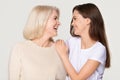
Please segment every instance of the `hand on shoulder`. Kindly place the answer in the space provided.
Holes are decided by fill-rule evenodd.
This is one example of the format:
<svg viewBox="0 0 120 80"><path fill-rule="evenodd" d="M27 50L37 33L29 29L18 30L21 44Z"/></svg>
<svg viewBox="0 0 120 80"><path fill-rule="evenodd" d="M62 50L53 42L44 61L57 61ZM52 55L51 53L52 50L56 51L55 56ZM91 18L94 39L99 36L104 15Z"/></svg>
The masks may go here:
<svg viewBox="0 0 120 80"><path fill-rule="evenodd" d="M55 47L58 53L61 57L67 55L68 53L68 48L65 43L64 40L59 39L59 41L58 39L55 43Z"/></svg>

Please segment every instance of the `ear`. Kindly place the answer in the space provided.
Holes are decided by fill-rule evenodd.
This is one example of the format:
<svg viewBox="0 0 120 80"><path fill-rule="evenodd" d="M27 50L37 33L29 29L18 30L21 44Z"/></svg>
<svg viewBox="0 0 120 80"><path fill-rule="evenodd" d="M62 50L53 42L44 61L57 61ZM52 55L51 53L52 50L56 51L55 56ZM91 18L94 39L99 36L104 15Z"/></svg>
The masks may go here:
<svg viewBox="0 0 120 80"><path fill-rule="evenodd" d="M89 24L91 23L91 19L90 18L86 18L86 23Z"/></svg>

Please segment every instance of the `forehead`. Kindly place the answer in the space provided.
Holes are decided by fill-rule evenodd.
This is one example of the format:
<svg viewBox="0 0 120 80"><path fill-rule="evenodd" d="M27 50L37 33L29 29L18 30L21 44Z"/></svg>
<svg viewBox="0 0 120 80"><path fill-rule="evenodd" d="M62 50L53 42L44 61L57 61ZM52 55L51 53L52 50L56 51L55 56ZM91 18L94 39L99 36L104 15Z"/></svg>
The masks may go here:
<svg viewBox="0 0 120 80"><path fill-rule="evenodd" d="M81 14L76 10L74 10L73 15L73 16L77 15L76 16Z"/></svg>
<svg viewBox="0 0 120 80"><path fill-rule="evenodd" d="M53 16L58 16L58 14L59 14L57 10L53 10L51 14Z"/></svg>
<svg viewBox="0 0 120 80"><path fill-rule="evenodd" d="M76 10L75 9L72 15L74 17L84 17Z"/></svg>

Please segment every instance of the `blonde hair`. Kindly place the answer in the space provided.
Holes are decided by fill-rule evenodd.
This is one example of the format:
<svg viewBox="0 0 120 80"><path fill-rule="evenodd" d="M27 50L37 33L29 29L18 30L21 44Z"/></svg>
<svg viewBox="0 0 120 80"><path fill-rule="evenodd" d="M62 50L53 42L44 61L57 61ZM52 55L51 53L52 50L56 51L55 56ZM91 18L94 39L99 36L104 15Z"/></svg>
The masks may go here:
<svg viewBox="0 0 120 80"><path fill-rule="evenodd" d="M51 6L41 5L37 5L39 6L34 7L31 12L28 19L25 28L24 26L23 34L24 38L30 40L37 38L40 38L43 34L44 30L46 26L46 24L48 20L48 19L51 14L53 10L56 10L59 16L59 9L55 7Z"/></svg>

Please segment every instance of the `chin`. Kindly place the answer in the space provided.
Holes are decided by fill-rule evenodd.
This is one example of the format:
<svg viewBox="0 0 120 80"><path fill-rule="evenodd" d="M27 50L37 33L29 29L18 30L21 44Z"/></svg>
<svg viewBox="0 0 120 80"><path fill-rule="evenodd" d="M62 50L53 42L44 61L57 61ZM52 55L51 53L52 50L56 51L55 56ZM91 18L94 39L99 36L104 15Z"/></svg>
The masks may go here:
<svg viewBox="0 0 120 80"><path fill-rule="evenodd" d="M56 37L57 35L58 34L54 34L53 36L52 34L52 37Z"/></svg>
<svg viewBox="0 0 120 80"><path fill-rule="evenodd" d="M78 35L77 32L74 32L75 35Z"/></svg>
<svg viewBox="0 0 120 80"><path fill-rule="evenodd" d="M58 35L56 34L55 34L54 37Z"/></svg>

